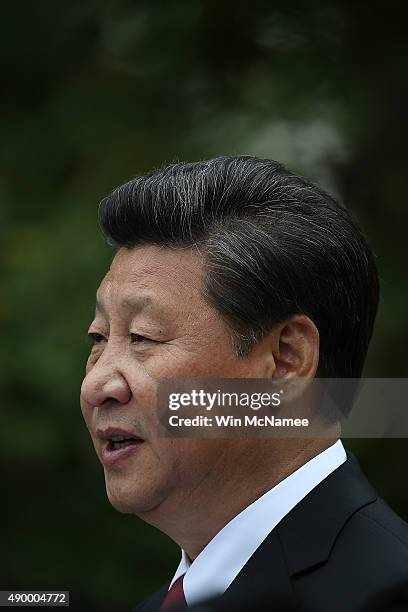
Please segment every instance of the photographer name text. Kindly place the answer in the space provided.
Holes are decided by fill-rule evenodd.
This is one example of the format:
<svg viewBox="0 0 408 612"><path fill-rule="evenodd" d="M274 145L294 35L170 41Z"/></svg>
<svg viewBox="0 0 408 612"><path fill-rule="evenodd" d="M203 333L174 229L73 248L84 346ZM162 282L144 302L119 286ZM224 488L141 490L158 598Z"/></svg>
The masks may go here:
<svg viewBox="0 0 408 612"><path fill-rule="evenodd" d="M241 417L237 417L229 415L224 415L212 417L199 415L192 417L181 417L177 415L171 415L168 422L171 427L210 427L214 426L221 427L309 427L309 419L305 418L277 418L273 416L266 416L262 417L255 415Z"/></svg>

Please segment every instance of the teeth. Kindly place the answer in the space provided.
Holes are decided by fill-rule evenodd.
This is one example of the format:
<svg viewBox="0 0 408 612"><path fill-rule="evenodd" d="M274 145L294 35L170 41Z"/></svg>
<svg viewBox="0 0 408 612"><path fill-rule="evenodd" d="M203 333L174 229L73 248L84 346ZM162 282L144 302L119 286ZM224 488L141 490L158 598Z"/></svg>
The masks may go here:
<svg viewBox="0 0 408 612"><path fill-rule="evenodd" d="M125 441L113 442L113 449L116 450L118 449L129 445L129 440Z"/></svg>
<svg viewBox="0 0 408 612"><path fill-rule="evenodd" d="M110 439L114 442L119 442L124 440L128 440L130 439L129 437L121 436L114 436Z"/></svg>

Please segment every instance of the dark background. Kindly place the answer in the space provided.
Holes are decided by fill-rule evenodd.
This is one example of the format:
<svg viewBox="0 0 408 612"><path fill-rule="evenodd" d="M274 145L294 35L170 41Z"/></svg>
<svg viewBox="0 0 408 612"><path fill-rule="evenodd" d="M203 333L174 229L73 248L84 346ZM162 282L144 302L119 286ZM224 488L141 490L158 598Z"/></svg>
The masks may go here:
<svg viewBox="0 0 408 612"><path fill-rule="evenodd" d="M1 338L1 426L2 518L0 589L70 589L75 610L125 610L172 575L180 556L177 547L157 531L133 517L116 513L106 500L102 470L97 463L80 414L78 398L88 348L86 333L93 311L95 291L113 253L102 241L97 226L97 203L111 188L135 175L175 159L193 160L225 154L247 153L276 158L339 194L360 218L378 258L382 287L381 304L365 375L392 378L407 375L407 175L408 41L403 2L305 2L152 1L48 0L35 2L3 2L0 30L1 52L0 224L2 269L0 310ZM405 473L407 440L354 440L349 442L377 489L401 515L408 519L408 498Z"/></svg>

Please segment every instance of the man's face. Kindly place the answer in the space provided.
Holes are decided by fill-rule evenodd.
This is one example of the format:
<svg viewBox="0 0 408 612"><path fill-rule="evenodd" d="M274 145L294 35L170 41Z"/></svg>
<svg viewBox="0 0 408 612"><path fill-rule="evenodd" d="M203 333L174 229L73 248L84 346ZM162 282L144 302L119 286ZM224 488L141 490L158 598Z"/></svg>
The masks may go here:
<svg viewBox="0 0 408 612"><path fill-rule="evenodd" d="M139 514L149 512L164 503L172 505L183 503L216 470L229 443L224 440L174 439L158 436L155 403L157 383L162 378L213 378L264 377L262 365L255 355L246 359L236 357L232 348L230 332L216 310L205 302L201 295L203 276L201 260L190 251L165 249L155 246L143 246L132 250L122 249L117 253L97 292L97 305L95 317L89 329L94 341L81 391L81 409L99 458L103 464L108 497L117 510ZM116 431L140 438L128 446L109 441Z"/></svg>

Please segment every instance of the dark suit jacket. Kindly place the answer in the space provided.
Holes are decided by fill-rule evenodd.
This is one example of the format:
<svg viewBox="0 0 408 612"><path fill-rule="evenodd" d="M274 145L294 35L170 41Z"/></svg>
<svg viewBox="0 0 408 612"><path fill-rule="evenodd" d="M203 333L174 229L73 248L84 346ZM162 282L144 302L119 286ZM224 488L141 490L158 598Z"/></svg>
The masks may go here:
<svg viewBox="0 0 408 612"><path fill-rule="evenodd" d="M296 610L307 612L408 612L408 526L372 489L354 456L348 452L348 459L312 491L279 523L253 555L223 595L203 603L189 607L192 612L271 610L277 612ZM135 608L139 612L157 612L169 585L165 584L161 590Z"/></svg>

